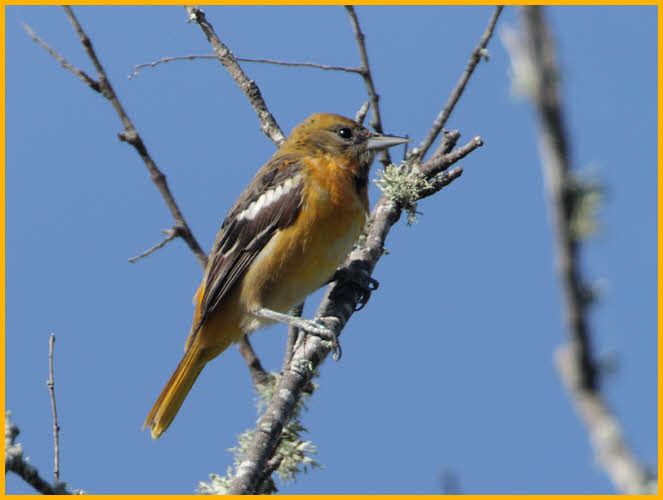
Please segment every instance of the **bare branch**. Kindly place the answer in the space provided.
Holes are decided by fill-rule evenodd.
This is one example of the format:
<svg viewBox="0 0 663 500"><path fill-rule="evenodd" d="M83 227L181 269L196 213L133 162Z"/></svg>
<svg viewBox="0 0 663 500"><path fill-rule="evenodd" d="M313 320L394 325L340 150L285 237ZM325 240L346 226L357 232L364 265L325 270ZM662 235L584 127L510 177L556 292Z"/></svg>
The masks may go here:
<svg viewBox="0 0 663 500"><path fill-rule="evenodd" d="M450 115L461 96L465 88L468 81L481 59L486 53L486 47L492 35L503 6L497 6L477 46L473 51L471 55L466 68L453 91L451 93L443 110L439 113L427 135L417 148L412 150L412 157L418 159L422 159L446 123Z"/></svg>
<svg viewBox="0 0 663 500"><path fill-rule="evenodd" d="M59 482L60 471L59 460L59 432L60 428L58 423L54 384L54 364L53 360L54 356L55 333L51 333L49 340L49 378L46 383L49 390L53 419L54 456L54 478L56 483Z"/></svg>
<svg viewBox="0 0 663 500"><path fill-rule="evenodd" d="M574 233L571 225L579 195L571 174L571 161L559 86L559 71L553 38L547 27L542 7L527 6L521 8L524 35L523 50L528 60L530 84L529 92L539 117L539 140L546 187L548 194L554 232L556 264L561 283L565 321L568 332L568 343L556 352L556 365L578 412L588 429L595 454L618 491L627 494L651 493L656 487L651 474L635 457L625 444L619 424L608 408L600 392L599 368L592 352L591 333L587 316L589 303L580 264L580 242Z"/></svg>
<svg viewBox="0 0 663 500"><path fill-rule="evenodd" d="M27 462L23 455L23 450L20 443L15 444L15 440L20 432L18 428L10 421L10 413L6 411L5 418L5 472L12 471L20 477L27 483L40 493L49 495L62 494L70 495L72 493L67 490L64 484L57 482L53 486L41 477L37 469Z"/></svg>
<svg viewBox="0 0 663 500"><path fill-rule="evenodd" d="M375 89L369 64L364 35L360 28L357 16L353 6L346 4L345 8L348 12L360 55L361 66L360 70L366 86L371 105L372 117L370 125L376 132L383 134L383 129L379 106L379 96ZM385 166L391 163L391 159L388 150L384 150L379 153L378 159Z"/></svg>
<svg viewBox="0 0 663 500"><path fill-rule="evenodd" d="M85 84L95 91L101 93L101 88L98 81L95 80L88 75L82 70L73 66L67 61L56 51L49 46L37 36L35 32L27 24L23 23L23 27L31 38L51 55L66 69L70 71L74 74Z"/></svg>
<svg viewBox="0 0 663 500"><path fill-rule="evenodd" d="M194 6L184 6L189 16L189 20L198 24L210 43L217 57L227 70L238 85L247 98L257 114L261 123L261 129L278 147L285 139L285 137L273 116L269 111L258 87L253 80L250 80L239 65L237 60L227 46L221 42L202 10Z"/></svg>
<svg viewBox="0 0 663 500"><path fill-rule="evenodd" d="M362 72L361 68L355 68L340 66L332 66L306 62L295 62L281 61L269 59L262 59L244 58L236 57L235 60L243 62L268 64L291 67L301 67L312 68L330 71L337 71L361 74ZM136 77L140 69L151 67L153 68L161 64L177 61L204 59L209 59L218 60L217 55L190 55L186 56L166 57L152 62L136 65L133 73L128 78L130 79Z"/></svg>
<svg viewBox="0 0 663 500"><path fill-rule="evenodd" d="M460 136L459 130L448 131L443 129L442 132L442 138L438 147L431 157L426 163L433 163L441 156L445 155L451 151L455 146Z"/></svg>
<svg viewBox="0 0 663 500"><path fill-rule="evenodd" d="M468 143L448 153L440 155L434 155L429 161L425 162L421 165L421 171L426 178L431 178L440 172L445 170L450 166L466 156L479 147L483 146L483 141L478 135ZM440 149L444 150L449 147L453 147L460 134L456 133L450 133L449 142L443 143Z"/></svg>
<svg viewBox="0 0 663 500"><path fill-rule="evenodd" d="M149 171L152 179L163 198L177 225L182 227L181 236L186 242L203 268L206 266L207 257L200 247L184 218L170 191L164 175L158 168L149 154L145 145L116 95L104 70L93 48L90 40L85 33L70 7L64 6L65 11L77 34L85 51L93 63L98 74L99 80L95 81L85 74L68 63L56 52L40 39L28 26L24 26L29 35L66 68L78 76L85 84L106 97L114 108L123 125L124 132L117 135L120 139L129 143L134 147Z"/></svg>
<svg viewBox="0 0 663 500"><path fill-rule="evenodd" d="M238 349L245 361L250 371L254 385L265 385L269 380L269 374L264 369L260 361L250 343L246 334L237 342Z"/></svg>

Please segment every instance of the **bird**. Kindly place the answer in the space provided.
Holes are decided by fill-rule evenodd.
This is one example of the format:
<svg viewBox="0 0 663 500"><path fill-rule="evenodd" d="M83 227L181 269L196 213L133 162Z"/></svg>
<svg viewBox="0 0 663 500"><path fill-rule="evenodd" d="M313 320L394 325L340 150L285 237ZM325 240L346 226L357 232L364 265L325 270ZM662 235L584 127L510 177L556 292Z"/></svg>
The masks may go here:
<svg viewBox="0 0 663 500"><path fill-rule="evenodd" d="M204 366L244 336L261 327L278 322L287 323L324 338L336 337L324 324L285 314L295 305L302 302L307 295L330 282L364 228L369 212L367 191L370 166L377 152L410 141L404 138L375 133L350 118L330 113L315 113L295 127L271 158L260 169L229 211L215 239L201 283L193 298L195 308L191 329L185 344L185 353L146 418L142 429L150 428L151 437L156 440L167 430Z"/></svg>

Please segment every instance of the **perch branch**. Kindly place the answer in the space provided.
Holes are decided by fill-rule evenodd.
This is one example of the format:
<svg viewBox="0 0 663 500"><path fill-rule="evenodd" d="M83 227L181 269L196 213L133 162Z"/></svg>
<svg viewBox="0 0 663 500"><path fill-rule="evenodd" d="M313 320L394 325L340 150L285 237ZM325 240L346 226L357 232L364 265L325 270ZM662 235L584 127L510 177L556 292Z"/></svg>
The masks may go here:
<svg viewBox="0 0 663 500"><path fill-rule="evenodd" d="M254 434L236 470L228 491L231 494L254 494L267 464L277 447L284 425L291 417L304 388L308 386L312 375L331 350L330 344L315 336L303 335L292 357L289 369L285 370L273 395L258 423ZM364 273L369 277L384 252L384 245L388 232L401 216L403 208L384 194L371 212L371 223L368 228L364 244L350 252L344 266L351 272ZM354 311L361 297L361 292L350 281L333 282L328 288L315 314L316 319L334 318L333 324L328 324L338 336ZM483 144L480 138L475 138L468 146L471 150L461 153L454 151L443 154L452 148L460 136L456 131L444 135L437 152L438 158L428 167L430 172L440 171ZM363 39L352 6L346 6L362 53ZM462 173L462 169L454 169L453 176L448 172L449 182ZM465 86L457 91L459 99ZM501 8L493 16L495 23ZM449 107L448 114L452 111L455 103ZM371 101L373 106L377 106L377 100ZM434 137L443 129L441 125Z"/></svg>
<svg viewBox="0 0 663 500"><path fill-rule="evenodd" d="M304 335L303 340L293 354L289 369L285 370L271 400L259 421L252 439L237 469L229 490L230 494L252 494L262 477L262 472L277 446L285 422L289 420L304 388L308 386L311 376L330 351L331 345L315 336ZM385 239L392 226L400 217L402 209L384 194L374 208L371 215L373 221L368 229L365 245L352 251L348 257L345 266L352 272L363 272L370 276L377 262L383 254ZM355 310L360 298L361 293L352 282L342 281L332 283L328 288L315 315L317 319L333 317L337 320L331 325L338 336ZM449 157L460 159L462 155L452 152Z"/></svg>

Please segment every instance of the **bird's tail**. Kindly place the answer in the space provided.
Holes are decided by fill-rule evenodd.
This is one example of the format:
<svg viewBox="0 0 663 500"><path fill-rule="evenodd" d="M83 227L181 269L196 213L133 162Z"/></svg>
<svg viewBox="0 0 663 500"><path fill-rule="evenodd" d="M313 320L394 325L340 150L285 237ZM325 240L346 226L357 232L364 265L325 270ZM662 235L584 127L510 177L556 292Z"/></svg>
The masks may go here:
<svg viewBox="0 0 663 500"><path fill-rule="evenodd" d="M204 367L208 359L204 357L196 345L192 345L186 351L181 361L168 381L148 415L143 425L143 430L150 426L152 439L157 439L165 432L173 420L194 383Z"/></svg>

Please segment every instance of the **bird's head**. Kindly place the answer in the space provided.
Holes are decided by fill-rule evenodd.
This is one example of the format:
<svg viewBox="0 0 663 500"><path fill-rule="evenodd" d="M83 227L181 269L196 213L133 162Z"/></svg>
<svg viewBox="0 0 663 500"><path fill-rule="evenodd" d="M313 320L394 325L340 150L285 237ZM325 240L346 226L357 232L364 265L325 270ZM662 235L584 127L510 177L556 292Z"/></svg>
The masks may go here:
<svg viewBox="0 0 663 500"><path fill-rule="evenodd" d="M410 141L404 138L377 134L367 129L353 120L340 115L325 113L318 113L311 116L295 128L282 147L306 154L329 156L352 161L360 170L367 171L377 152Z"/></svg>

